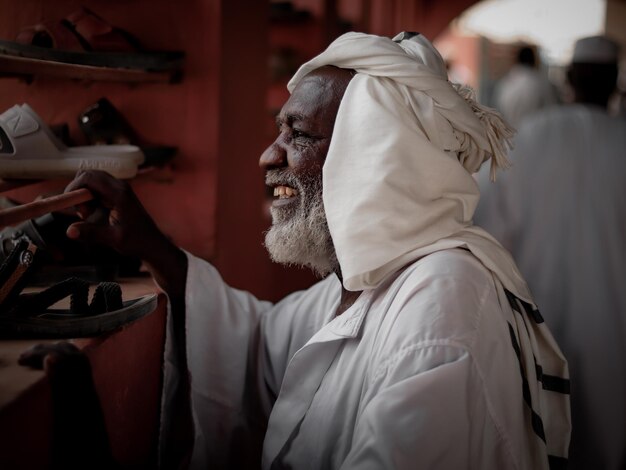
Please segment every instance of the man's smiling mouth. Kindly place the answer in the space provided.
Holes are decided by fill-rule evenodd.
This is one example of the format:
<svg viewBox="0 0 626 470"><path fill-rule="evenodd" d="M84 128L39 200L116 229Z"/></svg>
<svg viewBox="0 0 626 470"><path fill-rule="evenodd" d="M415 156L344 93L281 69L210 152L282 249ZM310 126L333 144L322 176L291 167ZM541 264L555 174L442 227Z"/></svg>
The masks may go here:
<svg viewBox="0 0 626 470"><path fill-rule="evenodd" d="M288 186L279 185L279 186L274 187L274 196L279 198L277 199L288 199L292 197L294 197L298 195L298 191Z"/></svg>

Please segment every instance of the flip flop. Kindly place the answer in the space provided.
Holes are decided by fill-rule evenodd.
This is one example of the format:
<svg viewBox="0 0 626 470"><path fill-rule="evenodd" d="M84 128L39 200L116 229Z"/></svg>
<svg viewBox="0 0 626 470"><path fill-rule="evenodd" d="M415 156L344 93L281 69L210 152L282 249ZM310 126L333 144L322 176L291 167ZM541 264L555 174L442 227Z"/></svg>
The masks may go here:
<svg viewBox="0 0 626 470"><path fill-rule="evenodd" d="M0 40L0 54L50 61L102 67L138 69L148 71L164 71L179 68L185 54L180 51L145 51L136 38L122 29L112 26L90 10L84 7L60 21L46 21L37 25L26 27L17 36L16 41Z"/></svg>
<svg viewBox="0 0 626 470"><path fill-rule="evenodd" d="M60 141L29 105L14 106L0 115L0 179L43 179L59 177L73 177L78 170L92 169L105 171L118 178L131 178L136 175L138 166L143 162L144 157L139 147L128 145L115 145L68 147Z"/></svg>

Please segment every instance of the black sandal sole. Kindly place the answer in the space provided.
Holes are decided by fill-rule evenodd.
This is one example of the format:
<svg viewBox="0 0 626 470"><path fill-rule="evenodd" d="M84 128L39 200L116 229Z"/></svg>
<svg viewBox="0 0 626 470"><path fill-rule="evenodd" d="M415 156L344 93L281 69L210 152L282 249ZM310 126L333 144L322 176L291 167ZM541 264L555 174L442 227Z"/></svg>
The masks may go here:
<svg viewBox="0 0 626 470"><path fill-rule="evenodd" d="M183 51L163 51L130 53L124 52L113 52L71 51L42 47L3 40L0 40L0 53L5 55L56 62L108 68L123 68L150 71L169 71L179 69L185 56Z"/></svg>
<svg viewBox="0 0 626 470"><path fill-rule="evenodd" d="M139 298L123 302L123 308L102 314L81 316L73 314L68 310L58 309L49 309L35 317L19 318L21 317L0 316L0 339L18 339L35 338L39 339L54 338L61 339L89 337L104 334L126 325L154 311L157 305L157 294L150 294Z"/></svg>

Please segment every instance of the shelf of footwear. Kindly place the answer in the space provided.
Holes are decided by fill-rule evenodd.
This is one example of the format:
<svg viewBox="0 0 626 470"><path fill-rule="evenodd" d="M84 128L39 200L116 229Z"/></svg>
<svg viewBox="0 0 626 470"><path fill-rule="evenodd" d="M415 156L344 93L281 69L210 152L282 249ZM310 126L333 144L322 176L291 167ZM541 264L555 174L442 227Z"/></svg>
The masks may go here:
<svg viewBox="0 0 626 470"><path fill-rule="evenodd" d="M99 66L95 66L22 57L0 53L0 77L17 77L29 80L37 76L48 76L85 81L109 81L133 83L172 83L180 81L182 74L180 68L174 68L170 70L156 71L150 71L128 68L118 68Z"/></svg>

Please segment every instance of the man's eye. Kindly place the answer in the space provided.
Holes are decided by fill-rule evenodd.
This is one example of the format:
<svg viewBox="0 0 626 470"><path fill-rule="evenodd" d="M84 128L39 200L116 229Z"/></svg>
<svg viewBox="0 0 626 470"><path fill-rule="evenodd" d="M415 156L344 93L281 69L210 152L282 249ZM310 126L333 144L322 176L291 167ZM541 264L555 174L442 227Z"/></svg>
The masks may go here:
<svg viewBox="0 0 626 470"><path fill-rule="evenodd" d="M311 137L306 133L296 129L293 129L292 134L293 138L295 139L299 139L303 140L304 139L308 139Z"/></svg>

